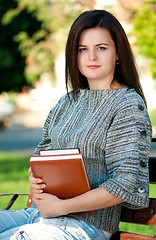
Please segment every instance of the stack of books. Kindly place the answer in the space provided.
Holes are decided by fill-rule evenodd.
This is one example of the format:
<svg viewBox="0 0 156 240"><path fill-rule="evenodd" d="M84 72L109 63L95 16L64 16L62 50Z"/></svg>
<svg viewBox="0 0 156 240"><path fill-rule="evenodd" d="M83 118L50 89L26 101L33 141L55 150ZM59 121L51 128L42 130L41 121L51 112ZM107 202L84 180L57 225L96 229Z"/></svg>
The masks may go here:
<svg viewBox="0 0 156 240"><path fill-rule="evenodd" d="M66 149L62 150L55 150L41 151L39 156L34 155L30 156L29 161L34 177L41 178L45 184L44 192L53 194L62 199L68 199L77 196L86 192L90 190L90 184L85 164L83 154L79 152L79 149Z"/></svg>

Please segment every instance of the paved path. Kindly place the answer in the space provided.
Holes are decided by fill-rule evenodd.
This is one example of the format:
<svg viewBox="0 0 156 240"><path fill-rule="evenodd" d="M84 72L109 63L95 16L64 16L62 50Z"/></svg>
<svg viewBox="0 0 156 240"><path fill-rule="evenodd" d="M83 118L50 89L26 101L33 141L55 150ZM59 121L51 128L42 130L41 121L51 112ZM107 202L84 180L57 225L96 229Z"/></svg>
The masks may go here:
<svg viewBox="0 0 156 240"><path fill-rule="evenodd" d="M24 111L21 111L17 112L13 115L11 120L12 124L11 126L3 129L0 129L0 151L5 151L12 152L10 151L22 152L28 154L32 154L37 145L41 140L42 136L42 127L46 118L47 114L47 112L40 112ZM152 143L151 148L151 155L156 155L156 143ZM153 133L156 138L156 129L153 129Z"/></svg>
<svg viewBox="0 0 156 240"><path fill-rule="evenodd" d="M32 154L35 148L40 141L42 137L42 128L40 127L34 128L36 127L26 127L23 125L15 124L10 127L3 129L0 130L0 151L5 151L12 152L10 151L22 152L30 154ZM156 143L152 143L151 148L151 155L156 155Z"/></svg>
<svg viewBox="0 0 156 240"><path fill-rule="evenodd" d="M10 151L22 152L30 154L32 154L35 148L40 141L42 137L42 128L38 127L38 128L31 127L26 127L22 125L12 125L11 127L0 129L0 151L5 151L12 152Z"/></svg>
<svg viewBox="0 0 156 240"><path fill-rule="evenodd" d="M156 156L156 143L152 143L151 146L151 156Z"/></svg>

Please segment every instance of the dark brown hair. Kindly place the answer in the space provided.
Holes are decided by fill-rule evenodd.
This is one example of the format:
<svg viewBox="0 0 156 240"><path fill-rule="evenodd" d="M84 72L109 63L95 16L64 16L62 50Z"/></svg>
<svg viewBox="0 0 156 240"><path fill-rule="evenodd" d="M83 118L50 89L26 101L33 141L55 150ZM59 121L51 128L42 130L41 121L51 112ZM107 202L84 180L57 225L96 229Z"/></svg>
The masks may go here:
<svg viewBox="0 0 156 240"><path fill-rule="evenodd" d="M77 58L78 54L78 46L81 34L84 30L94 28L96 27L105 28L109 31L115 44L116 50L119 60L119 64L117 64L115 69L114 78L120 83L128 87L135 89L138 94L142 97L145 103L146 102L141 85L139 79L130 45L124 30L119 22L113 15L108 12L104 10L94 10L90 11L87 11L83 13L76 19L71 27L68 37L66 47L66 82L67 92L69 86L73 89L75 94L79 92L80 89L84 89L89 87L86 77L81 74L78 68Z"/></svg>

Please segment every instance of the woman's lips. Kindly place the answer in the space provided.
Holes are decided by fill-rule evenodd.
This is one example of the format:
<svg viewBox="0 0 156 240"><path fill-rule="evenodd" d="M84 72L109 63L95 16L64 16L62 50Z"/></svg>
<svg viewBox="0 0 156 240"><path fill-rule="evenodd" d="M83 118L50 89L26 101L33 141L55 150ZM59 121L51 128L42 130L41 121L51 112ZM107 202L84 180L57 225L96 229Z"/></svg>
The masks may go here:
<svg viewBox="0 0 156 240"><path fill-rule="evenodd" d="M101 66L99 65L89 65L87 67L90 69L94 69L92 70L99 68Z"/></svg>

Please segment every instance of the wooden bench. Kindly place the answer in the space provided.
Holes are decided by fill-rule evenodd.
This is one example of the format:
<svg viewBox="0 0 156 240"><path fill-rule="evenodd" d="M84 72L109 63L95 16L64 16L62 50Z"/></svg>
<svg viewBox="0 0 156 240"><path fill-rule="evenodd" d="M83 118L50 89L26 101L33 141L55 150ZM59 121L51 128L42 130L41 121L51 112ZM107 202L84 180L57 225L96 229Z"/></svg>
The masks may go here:
<svg viewBox="0 0 156 240"><path fill-rule="evenodd" d="M122 209L121 218L121 222L131 223L142 224L147 225L156 226L156 198L152 198L151 200L150 198L150 204L148 208L137 210L133 210L123 207ZM111 240L156 240L156 228L155 230L155 234L152 235L154 236L149 236L131 233L122 232L118 232L114 234L111 238ZM155 157L151 156L149 159L149 172L150 184L156 184L156 155ZM29 195L27 194L16 193L14 194L0 194L0 196L5 195L13 195L13 196L10 201L5 208L5 209L9 209L18 197L20 195ZM156 138L153 138L151 141L156 143ZM28 204L29 206L29 202L28 200Z"/></svg>

